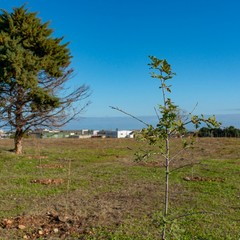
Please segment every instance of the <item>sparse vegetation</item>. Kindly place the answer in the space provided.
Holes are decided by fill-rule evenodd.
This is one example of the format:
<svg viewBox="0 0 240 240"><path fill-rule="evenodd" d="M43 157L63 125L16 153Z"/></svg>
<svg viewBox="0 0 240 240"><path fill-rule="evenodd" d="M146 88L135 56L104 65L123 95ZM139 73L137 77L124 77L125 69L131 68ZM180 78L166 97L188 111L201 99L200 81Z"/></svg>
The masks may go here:
<svg viewBox="0 0 240 240"><path fill-rule="evenodd" d="M24 154L19 156L8 151L12 145L12 139L1 140L0 151L1 190L0 215L0 239L19 239L24 237L28 239L40 238L91 239L160 239L159 230L162 226L159 209L163 208L163 202L158 201L163 198L164 191L162 182L164 178L164 168L155 162L137 163L133 161L134 154L141 144L133 139L41 139L33 141L29 139L24 139L26 148ZM198 240L202 239L231 240L240 239L240 200L240 189L239 185L240 173L240 162L239 139L227 138L200 138L193 151L184 153L179 160L174 162L174 167L179 169L171 173L170 199L172 204L170 210L178 213L179 218L174 221L170 228L170 239ZM62 180L56 184L41 184L41 180L57 181L58 178ZM181 147L178 139L174 139L171 147L175 149ZM69 171L69 159L71 159L71 182L68 187ZM66 216L66 196L68 203L68 211ZM188 167L180 168L187 163ZM187 215L185 209L189 209ZM36 180L40 182L31 182Z"/></svg>

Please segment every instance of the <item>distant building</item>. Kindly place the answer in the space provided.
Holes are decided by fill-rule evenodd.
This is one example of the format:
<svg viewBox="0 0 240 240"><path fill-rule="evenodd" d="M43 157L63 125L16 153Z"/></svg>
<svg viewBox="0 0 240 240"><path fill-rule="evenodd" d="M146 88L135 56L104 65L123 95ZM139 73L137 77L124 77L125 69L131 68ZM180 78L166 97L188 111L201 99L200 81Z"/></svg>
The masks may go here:
<svg viewBox="0 0 240 240"><path fill-rule="evenodd" d="M113 130L100 130L97 134L97 136L104 138L117 138L117 131Z"/></svg>
<svg viewBox="0 0 240 240"><path fill-rule="evenodd" d="M6 138L10 138L10 136L14 133L10 132L5 132L4 130L0 129L0 139Z"/></svg>
<svg viewBox="0 0 240 240"><path fill-rule="evenodd" d="M107 138L134 138L134 132L129 130L121 130L115 129L117 130L102 130L98 132L98 136L104 137Z"/></svg>
<svg viewBox="0 0 240 240"><path fill-rule="evenodd" d="M117 130L117 138L134 138L134 132L129 130Z"/></svg>
<svg viewBox="0 0 240 240"><path fill-rule="evenodd" d="M134 137L134 133L133 131L125 130L117 130L119 129L113 130L90 130L86 129L80 130L57 130L41 129L37 129L28 133L30 134L28 135L34 136L38 138L88 138L132 138Z"/></svg>

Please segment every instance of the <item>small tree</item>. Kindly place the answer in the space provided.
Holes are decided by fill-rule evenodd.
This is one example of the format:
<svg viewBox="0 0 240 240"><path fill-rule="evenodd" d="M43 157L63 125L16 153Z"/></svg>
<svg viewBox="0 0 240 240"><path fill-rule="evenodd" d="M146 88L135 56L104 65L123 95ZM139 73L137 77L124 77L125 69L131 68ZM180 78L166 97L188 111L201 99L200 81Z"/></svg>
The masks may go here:
<svg viewBox="0 0 240 240"><path fill-rule="evenodd" d="M167 226L167 222L169 206L169 178L171 162L185 149L189 147L192 142L188 140L184 137L187 132L187 125L191 124L198 128L201 123L205 123L208 126L219 126L219 123L216 121L215 116L206 119L202 116L192 115L191 113L187 116L181 116L180 112L179 107L172 102L171 98L168 97L167 94L171 93L171 85L168 84L169 80L171 80L175 74L172 72L170 64L165 60L160 60L156 57L150 56L151 62L149 65L152 70L151 77L156 79L160 81L160 89L162 90L163 104L158 106L158 110L157 108L156 111L158 118L158 122L156 127L149 124L143 122L139 119L115 107L111 107L133 117L148 126L142 130L140 136L142 140L146 140L149 145L153 145L158 147L158 152L149 152L141 154L137 154L138 159L151 156L152 154L156 155L160 155L165 160L164 164L165 168L165 182L164 201L163 220L164 224L162 234L162 240L167 239L166 234ZM172 154L170 147L170 140L179 135L182 139L182 148L179 152Z"/></svg>
<svg viewBox="0 0 240 240"><path fill-rule="evenodd" d="M42 23L35 13L30 12L23 6L14 9L12 13L2 10L0 17L0 127L9 126L15 130L15 151L18 155L22 153L22 139L24 135L29 129L39 127L60 127L76 117L88 104L86 101L82 106L78 102L89 97L89 90L88 86L82 85L71 91L65 87L74 69L69 68L72 57L68 48L68 43L62 43L63 37L59 38L52 37L53 30L48 27L49 23Z"/></svg>

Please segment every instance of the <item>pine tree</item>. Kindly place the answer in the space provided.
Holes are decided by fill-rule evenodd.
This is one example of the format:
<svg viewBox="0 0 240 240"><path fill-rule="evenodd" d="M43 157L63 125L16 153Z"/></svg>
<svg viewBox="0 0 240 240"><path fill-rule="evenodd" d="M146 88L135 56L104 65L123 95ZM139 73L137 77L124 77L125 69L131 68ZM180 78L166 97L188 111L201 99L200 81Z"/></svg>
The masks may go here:
<svg viewBox="0 0 240 240"><path fill-rule="evenodd" d="M7 126L11 126L15 131L15 151L18 155L22 153L22 139L25 132L32 128L41 127L57 126L60 127L77 116L88 103L86 103L82 106L78 103L89 96L89 88L83 84L71 92L66 91L65 85L73 71L70 67L72 57L68 48L68 43L62 43L64 37L58 38L52 37L53 30L49 28L49 22L43 24L35 12L30 12L23 5L22 7L13 9L13 12L9 13L3 10L0 16L0 119L1 123L0 127Z"/></svg>

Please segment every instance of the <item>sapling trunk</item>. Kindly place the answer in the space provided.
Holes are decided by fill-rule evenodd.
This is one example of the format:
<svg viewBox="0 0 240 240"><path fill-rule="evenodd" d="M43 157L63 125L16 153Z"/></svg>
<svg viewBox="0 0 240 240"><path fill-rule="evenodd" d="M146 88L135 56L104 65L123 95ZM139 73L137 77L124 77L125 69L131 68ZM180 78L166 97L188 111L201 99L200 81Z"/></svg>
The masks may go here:
<svg viewBox="0 0 240 240"><path fill-rule="evenodd" d="M169 165L170 161L169 162L170 156L169 157L170 153L169 137L167 137L166 140L166 147L165 164L165 186L164 209L163 215L164 217L164 223L162 235L162 240L165 240L166 238L166 228L167 228L165 220L166 220L168 214L169 198L169 177L170 169Z"/></svg>

